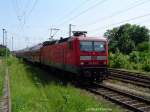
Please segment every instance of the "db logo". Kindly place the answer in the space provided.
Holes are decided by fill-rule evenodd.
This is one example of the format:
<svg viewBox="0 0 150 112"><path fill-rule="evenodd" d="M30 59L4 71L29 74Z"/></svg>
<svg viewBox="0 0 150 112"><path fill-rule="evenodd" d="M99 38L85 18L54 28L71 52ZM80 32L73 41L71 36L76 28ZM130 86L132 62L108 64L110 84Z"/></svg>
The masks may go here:
<svg viewBox="0 0 150 112"><path fill-rule="evenodd" d="M97 56L92 56L92 60L97 60Z"/></svg>

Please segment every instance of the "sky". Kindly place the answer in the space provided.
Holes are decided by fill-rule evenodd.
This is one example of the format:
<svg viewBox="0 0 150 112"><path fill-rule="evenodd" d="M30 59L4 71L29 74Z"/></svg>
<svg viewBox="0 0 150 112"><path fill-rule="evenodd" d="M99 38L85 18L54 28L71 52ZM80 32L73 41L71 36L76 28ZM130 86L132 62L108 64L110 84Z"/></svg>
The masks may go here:
<svg viewBox="0 0 150 112"><path fill-rule="evenodd" d="M32 46L42 42L48 40L50 36L50 29L55 28L60 29L53 38L58 39L61 37L67 37L69 30L69 24L73 24L72 29L73 30L87 31L89 36L102 36L106 30L111 29L120 25L127 23L135 24L145 26L150 29L150 0L0 0L0 44L2 44L2 30L3 28L7 30L7 44L10 49L17 50ZM13 49L12 46L12 36L13 38Z"/></svg>

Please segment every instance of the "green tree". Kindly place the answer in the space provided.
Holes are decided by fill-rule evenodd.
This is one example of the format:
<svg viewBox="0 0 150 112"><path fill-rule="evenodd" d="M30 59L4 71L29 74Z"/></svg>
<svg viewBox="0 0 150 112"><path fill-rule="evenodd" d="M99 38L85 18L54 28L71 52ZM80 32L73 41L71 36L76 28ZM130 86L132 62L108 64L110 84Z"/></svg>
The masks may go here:
<svg viewBox="0 0 150 112"><path fill-rule="evenodd" d="M148 42L143 42L139 44L138 43L137 50L142 52L144 51L145 52L150 52L150 43Z"/></svg>
<svg viewBox="0 0 150 112"><path fill-rule="evenodd" d="M149 36L149 31L146 27L142 26L142 27L138 25L137 25L126 24L122 25L118 27L114 28L111 30L107 30L104 34L105 37L108 38L109 42L109 49L113 52L115 52L118 48L120 52L127 54L131 53L132 51L137 49L138 44L142 43L143 42L147 42L149 40L150 34Z"/></svg>

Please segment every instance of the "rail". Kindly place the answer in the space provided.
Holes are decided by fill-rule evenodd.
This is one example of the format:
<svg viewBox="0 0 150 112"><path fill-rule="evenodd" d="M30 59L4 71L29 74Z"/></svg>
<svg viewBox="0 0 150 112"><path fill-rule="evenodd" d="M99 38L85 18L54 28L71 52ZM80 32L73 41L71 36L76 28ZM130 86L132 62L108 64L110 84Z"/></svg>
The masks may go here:
<svg viewBox="0 0 150 112"><path fill-rule="evenodd" d="M109 70L110 74L108 78L117 80L129 83L135 84L136 85L145 87L150 88L150 77L147 75L141 73L131 72L128 71L115 69L109 68Z"/></svg>
<svg viewBox="0 0 150 112"><path fill-rule="evenodd" d="M130 94L131 93L127 93L118 89L107 86L103 84L94 84L95 88L92 87L94 86L90 87L86 87L86 91L87 90L97 95L100 95L114 102L123 106L124 107L125 107L130 110L137 112L150 112L150 100L146 99L145 98Z"/></svg>

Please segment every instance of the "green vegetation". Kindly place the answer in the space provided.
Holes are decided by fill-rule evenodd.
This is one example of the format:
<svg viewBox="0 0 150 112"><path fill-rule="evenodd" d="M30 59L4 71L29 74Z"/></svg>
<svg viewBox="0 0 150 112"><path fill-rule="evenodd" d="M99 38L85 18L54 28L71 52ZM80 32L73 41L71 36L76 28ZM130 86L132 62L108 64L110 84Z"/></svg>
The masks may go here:
<svg viewBox="0 0 150 112"><path fill-rule="evenodd" d="M150 72L150 45L149 41L150 35L149 36L150 31L146 28L143 25L142 27L138 25L124 24L126 25L122 25L119 27L114 28L111 30L107 30L107 32L103 35L108 38L109 42L109 51L110 49L109 58L109 67L119 68L123 68L127 69L143 71Z"/></svg>
<svg viewBox="0 0 150 112"><path fill-rule="evenodd" d="M0 98L2 95L3 83L4 81L5 69L4 57L7 53L8 56L10 53L9 49L2 45L0 45Z"/></svg>
<svg viewBox="0 0 150 112"><path fill-rule="evenodd" d="M107 39L108 37L109 42L109 46L110 52L111 50L114 54L118 49L121 53L127 54L131 53L133 51L138 50L138 48L144 48L145 51L145 49L143 46L147 47L146 49L149 50L148 49L149 44L150 45L148 42L149 38L150 38L150 34L148 33L150 33L149 29L145 28L147 27L142 26L142 27L138 25L124 24L126 25L122 25L118 27L116 27L111 30L107 30L105 34L104 35ZM138 45L140 44L142 43L142 45Z"/></svg>
<svg viewBox="0 0 150 112"><path fill-rule="evenodd" d="M115 53L116 54L110 53L109 54L109 67L118 68L123 68L133 70L143 71L150 72L150 53L146 53L135 51L132 52L128 55L123 54L119 52Z"/></svg>
<svg viewBox="0 0 150 112"><path fill-rule="evenodd" d="M6 55L6 52L8 56L10 54L10 50L4 46L0 45L0 56L2 57Z"/></svg>
<svg viewBox="0 0 150 112"><path fill-rule="evenodd" d="M3 61L2 57L1 59L0 57L0 99L2 95L2 93L3 89L2 91L3 87L4 79L5 71L5 67Z"/></svg>
<svg viewBox="0 0 150 112"><path fill-rule="evenodd" d="M5 71L5 66L4 59L5 61L4 57L6 54L6 52L8 56L10 53L9 49L2 45L0 45L0 97L1 99L3 86Z"/></svg>
<svg viewBox="0 0 150 112"><path fill-rule="evenodd" d="M69 84L64 84L59 80L53 77L48 73L38 68L33 67L29 65L27 65L15 58L10 58L8 61L9 69L11 78L10 82L11 87L12 107L13 112L87 112L94 112L94 109L112 109L112 112L121 112L120 108L117 107L101 99L100 102L96 101L93 97L89 96L87 93L73 87Z"/></svg>

